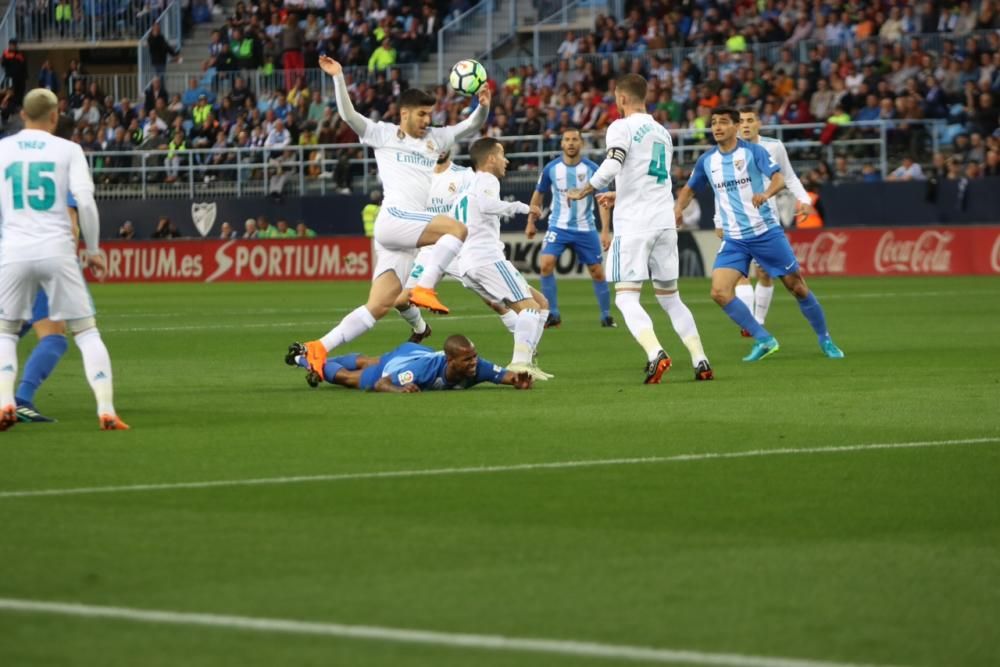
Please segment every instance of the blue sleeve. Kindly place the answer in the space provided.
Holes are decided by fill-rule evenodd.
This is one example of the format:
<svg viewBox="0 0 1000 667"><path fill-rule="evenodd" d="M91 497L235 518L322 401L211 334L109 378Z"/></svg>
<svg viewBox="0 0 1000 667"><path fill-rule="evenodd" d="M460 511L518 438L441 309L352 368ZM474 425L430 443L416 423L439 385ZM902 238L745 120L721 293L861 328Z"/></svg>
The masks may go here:
<svg viewBox="0 0 1000 667"><path fill-rule="evenodd" d="M491 382L495 384L501 384L506 371L506 369L487 360L480 358L478 361L474 383Z"/></svg>
<svg viewBox="0 0 1000 667"><path fill-rule="evenodd" d="M584 161L588 169L588 183L592 179L594 175L599 169L599 165L595 163L591 160L585 158ZM608 187L607 187L597 190L598 193L604 193L609 191Z"/></svg>
<svg viewBox="0 0 1000 667"><path fill-rule="evenodd" d="M693 190L702 190L709 182L705 170L706 157L708 152L699 157L686 185Z"/></svg>
<svg viewBox="0 0 1000 667"><path fill-rule="evenodd" d="M547 194L551 192L551 188L552 186L549 174L550 169L553 163L551 162L543 167L539 180L536 186L535 191L543 194Z"/></svg>
<svg viewBox="0 0 1000 667"><path fill-rule="evenodd" d="M73 208L77 208L78 206L76 201L72 193L68 191L67 196L67 206Z"/></svg>
<svg viewBox="0 0 1000 667"><path fill-rule="evenodd" d="M755 165L763 173L769 177L780 171L780 166L771 157L767 150L757 144L748 144L752 153Z"/></svg>
<svg viewBox="0 0 1000 667"><path fill-rule="evenodd" d="M415 384L423 389L435 379L436 375L434 365L430 358L417 358L409 360L406 364L392 368L392 372L387 375L395 386L403 386L407 384Z"/></svg>

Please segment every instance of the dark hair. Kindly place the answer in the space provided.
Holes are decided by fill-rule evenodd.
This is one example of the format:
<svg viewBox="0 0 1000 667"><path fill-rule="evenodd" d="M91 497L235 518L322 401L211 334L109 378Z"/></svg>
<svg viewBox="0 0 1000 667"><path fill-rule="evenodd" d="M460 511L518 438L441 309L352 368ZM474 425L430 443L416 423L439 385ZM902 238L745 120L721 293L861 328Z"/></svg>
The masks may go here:
<svg viewBox="0 0 1000 667"><path fill-rule="evenodd" d="M580 128L573 125L567 125L561 129L562 136L568 133L575 133L579 134L582 139L582 131Z"/></svg>
<svg viewBox="0 0 1000 667"><path fill-rule="evenodd" d="M467 350L474 349L475 346L470 339L463 335L459 334L448 336L444 343L443 348L448 357L454 356L460 352Z"/></svg>
<svg viewBox="0 0 1000 667"><path fill-rule="evenodd" d="M400 109L406 108L434 106L437 101L434 96L421 89L411 88L401 93L399 100Z"/></svg>
<svg viewBox="0 0 1000 667"><path fill-rule="evenodd" d="M616 82L616 91L621 91L633 99L640 103L644 102L646 98L648 85L646 79L639 75L630 73L619 78Z"/></svg>
<svg viewBox="0 0 1000 667"><path fill-rule="evenodd" d="M729 117L735 124L738 124L740 120L739 111L732 107L725 107L721 106L711 110L711 116L716 116L716 115Z"/></svg>
<svg viewBox="0 0 1000 667"><path fill-rule="evenodd" d="M498 146L501 146L501 142L492 137L483 137L474 142L469 149L470 159L474 170L478 171L480 167L491 154L495 151Z"/></svg>
<svg viewBox="0 0 1000 667"><path fill-rule="evenodd" d="M750 105L746 105L739 108L739 113L742 114L746 113L747 114L754 114L754 116L759 118L759 113L756 107Z"/></svg>

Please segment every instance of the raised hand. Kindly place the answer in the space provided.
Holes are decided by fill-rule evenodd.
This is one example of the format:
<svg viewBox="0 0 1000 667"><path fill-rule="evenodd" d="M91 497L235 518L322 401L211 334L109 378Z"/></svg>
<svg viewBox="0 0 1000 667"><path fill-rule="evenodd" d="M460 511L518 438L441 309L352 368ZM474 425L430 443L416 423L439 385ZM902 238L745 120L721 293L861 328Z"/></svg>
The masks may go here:
<svg viewBox="0 0 1000 667"><path fill-rule="evenodd" d="M339 62L325 55L321 55L319 58L319 66L324 72L331 76L336 76L343 73L343 68Z"/></svg>

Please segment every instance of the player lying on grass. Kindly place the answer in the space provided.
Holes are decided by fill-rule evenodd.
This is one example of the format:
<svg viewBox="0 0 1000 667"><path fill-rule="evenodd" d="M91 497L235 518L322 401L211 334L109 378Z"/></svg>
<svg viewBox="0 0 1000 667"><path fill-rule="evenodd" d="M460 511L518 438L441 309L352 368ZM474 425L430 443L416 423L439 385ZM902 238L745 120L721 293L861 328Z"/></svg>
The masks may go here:
<svg viewBox="0 0 1000 667"><path fill-rule="evenodd" d="M464 335L453 335L446 338L443 351L435 351L428 347L409 342L377 357L370 357L359 354L349 354L327 359L321 377L309 366L304 345L297 343L290 346L286 361L289 365L304 367L307 371L306 381L315 388L321 381L354 389L391 393L415 393L421 391L463 389L485 382L514 386L518 389L529 389L532 385L532 377L527 373L515 373L479 357L475 345Z"/></svg>

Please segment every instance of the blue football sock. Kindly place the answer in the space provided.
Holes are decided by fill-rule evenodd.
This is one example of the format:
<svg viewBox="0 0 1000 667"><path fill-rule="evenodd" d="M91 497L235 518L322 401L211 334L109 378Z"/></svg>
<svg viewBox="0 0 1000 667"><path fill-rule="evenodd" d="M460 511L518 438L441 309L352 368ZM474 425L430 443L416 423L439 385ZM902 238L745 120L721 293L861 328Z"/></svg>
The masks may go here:
<svg viewBox="0 0 1000 667"><path fill-rule="evenodd" d="M48 335L39 340L26 361L21 382L16 391L16 398L19 403L33 403L37 390L41 385L51 374L67 350L68 344L65 335Z"/></svg>
<svg viewBox="0 0 1000 667"><path fill-rule="evenodd" d="M749 332L757 341L763 342L773 337L754 317L753 314L746 305L739 299L735 298L723 307L724 312L739 326Z"/></svg>
<svg viewBox="0 0 1000 667"><path fill-rule="evenodd" d="M344 369L344 366L334 359L328 359L324 366L324 380L332 384L338 371Z"/></svg>
<svg viewBox="0 0 1000 667"><path fill-rule="evenodd" d="M349 354L343 355L331 358L330 360L335 362L348 371L353 371L358 370L357 360L360 354L356 353L351 353Z"/></svg>
<svg viewBox="0 0 1000 667"><path fill-rule="evenodd" d="M821 341L829 336L824 312L820 304L813 293L811 291L805 299L797 300L802 313L809 322L812 327Z"/></svg>
<svg viewBox="0 0 1000 667"><path fill-rule="evenodd" d="M543 294L549 303L549 308L551 315L555 316L559 315L556 280L554 272L547 276L541 276L541 288Z"/></svg>
<svg viewBox="0 0 1000 667"><path fill-rule="evenodd" d="M610 315L610 292L608 284L605 280L593 280L593 288L599 304L602 319L607 319Z"/></svg>

